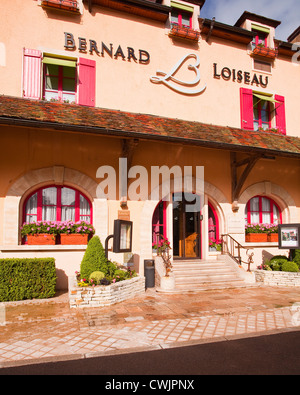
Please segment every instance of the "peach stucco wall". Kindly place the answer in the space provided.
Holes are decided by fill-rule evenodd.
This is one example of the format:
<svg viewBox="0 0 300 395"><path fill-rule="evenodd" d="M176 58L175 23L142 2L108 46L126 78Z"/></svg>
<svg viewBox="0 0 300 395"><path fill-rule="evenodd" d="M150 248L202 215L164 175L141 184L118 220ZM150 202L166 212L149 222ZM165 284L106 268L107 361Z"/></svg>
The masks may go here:
<svg viewBox="0 0 300 395"><path fill-rule="evenodd" d="M291 135L299 135L298 123L296 117L299 100L299 90L295 89L295 82L299 77L299 65L294 65L290 58L276 58L271 74L260 72L263 77L268 76L269 83L267 88L235 81L214 78L213 64L217 62L219 74L223 67L248 72L253 76L253 60L246 45L213 37L208 42L201 38L198 43L174 40L168 36L169 22L164 23L96 6L90 15L86 5L82 5L82 14L76 17L42 8L37 0L28 0L25 5L24 0L2 0L1 26L0 51L0 84L1 94L16 96L22 96L22 48L38 49L44 52L67 56L90 58L96 61L96 106L140 113L148 113L221 125L240 127L240 87L247 87L271 94L278 94L284 96L286 100L287 133ZM193 96L177 93L162 84L154 84L149 80L159 70L167 72L184 56L191 53L196 54L200 57L200 67L201 79L199 86L208 85L203 93ZM107 46L113 44L114 54L120 44L126 57L126 60L112 58L106 53L102 56L95 53L79 53L78 48L78 37L96 41L100 52L102 40ZM133 47L137 56L139 49L149 51L150 61L147 65L127 59L127 47ZM64 32L72 33L76 43L76 50L64 50ZM186 70L188 62L178 71L177 76L187 80L194 79L194 72ZM193 58L189 63L194 64Z"/></svg>

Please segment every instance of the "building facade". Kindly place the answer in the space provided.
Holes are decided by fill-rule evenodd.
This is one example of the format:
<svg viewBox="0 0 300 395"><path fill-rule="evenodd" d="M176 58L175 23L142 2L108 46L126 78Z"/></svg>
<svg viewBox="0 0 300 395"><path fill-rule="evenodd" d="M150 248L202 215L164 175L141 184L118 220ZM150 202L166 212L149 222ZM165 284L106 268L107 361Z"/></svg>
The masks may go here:
<svg viewBox="0 0 300 395"><path fill-rule="evenodd" d="M178 0L27 0L3 1L1 18L0 67L0 124L2 144L0 190L0 257L55 256L58 275L58 288L66 288L68 276L78 269L86 246L29 246L21 236L20 228L24 222L82 220L92 223L103 244L113 230L114 219L130 219L133 223L133 239L132 254L115 254L109 251L109 258L124 263L130 262L140 274L144 274L144 260L152 258L152 245L161 234L170 240L172 259L216 259L218 252L211 251L210 245L227 233L243 246L255 248L252 269L268 257L281 253L276 242L248 243L245 239L245 223L300 223L300 145L297 112L299 105L299 62L292 43L297 34L291 32L290 41L276 40L276 28L281 22L246 11L233 26L200 17L205 0L182 1Z"/></svg>

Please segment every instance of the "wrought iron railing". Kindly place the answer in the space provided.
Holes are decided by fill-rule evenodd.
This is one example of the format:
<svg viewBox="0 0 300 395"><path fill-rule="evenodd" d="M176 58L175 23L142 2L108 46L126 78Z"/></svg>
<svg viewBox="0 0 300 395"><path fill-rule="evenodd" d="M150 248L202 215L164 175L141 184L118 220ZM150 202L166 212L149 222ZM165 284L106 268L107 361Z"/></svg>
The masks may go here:
<svg viewBox="0 0 300 395"><path fill-rule="evenodd" d="M243 246L229 234L222 234L221 237L222 246L221 250L222 254L228 254L238 265L242 265L242 263L248 264L248 270L246 271L251 272L250 267L253 262L253 258L254 252L248 253L249 250L253 250L253 248L247 248ZM242 249L246 250L246 254L248 257L248 261L243 261L241 255L241 251Z"/></svg>

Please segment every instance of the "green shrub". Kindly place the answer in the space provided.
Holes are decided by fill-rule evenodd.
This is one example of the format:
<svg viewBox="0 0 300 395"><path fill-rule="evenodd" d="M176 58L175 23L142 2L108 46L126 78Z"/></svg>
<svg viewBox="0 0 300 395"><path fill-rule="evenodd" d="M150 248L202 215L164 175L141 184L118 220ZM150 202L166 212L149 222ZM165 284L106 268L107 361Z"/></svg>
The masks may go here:
<svg viewBox="0 0 300 395"><path fill-rule="evenodd" d="M98 284L99 286L100 280L102 280L105 276L105 274L103 272L99 271L95 271L94 273L93 271L89 277L90 282L92 280L94 280L97 286Z"/></svg>
<svg viewBox="0 0 300 395"><path fill-rule="evenodd" d="M80 275L82 279L89 279L90 275L95 271L99 271L103 272L105 276L109 276L113 274L113 273L116 268L114 264L106 259L104 249L99 237L100 236L94 236L89 242L81 263L80 271Z"/></svg>
<svg viewBox="0 0 300 395"><path fill-rule="evenodd" d="M274 261L275 260L279 260L277 259L288 261L288 257L287 257L283 255L275 255L277 256L273 256L270 260L270 262Z"/></svg>
<svg viewBox="0 0 300 395"><path fill-rule="evenodd" d="M0 302L21 300L34 298L39 299L52 297L55 295L56 279L55 262L54 258L31 258L23 259L11 258L9 259L0 259Z"/></svg>
<svg viewBox="0 0 300 395"><path fill-rule="evenodd" d="M279 257L274 259L273 258L271 259L269 264L272 270L275 271L281 271L282 269L282 265L287 262L288 262L288 260L284 258L280 257L279 259Z"/></svg>
<svg viewBox="0 0 300 395"><path fill-rule="evenodd" d="M297 264L299 269L300 269L300 250L298 249L299 250L295 250L295 255L293 261Z"/></svg>
<svg viewBox="0 0 300 395"><path fill-rule="evenodd" d="M289 272L299 272L299 270L298 266L295 262L291 261L286 261L282 266L282 271Z"/></svg>

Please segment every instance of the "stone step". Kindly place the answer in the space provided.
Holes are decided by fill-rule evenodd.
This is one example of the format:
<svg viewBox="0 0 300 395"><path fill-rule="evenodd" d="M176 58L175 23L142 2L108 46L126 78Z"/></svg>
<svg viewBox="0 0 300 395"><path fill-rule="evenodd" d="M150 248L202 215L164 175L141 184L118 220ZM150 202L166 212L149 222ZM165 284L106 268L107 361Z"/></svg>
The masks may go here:
<svg viewBox="0 0 300 395"><path fill-rule="evenodd" d="M182 260L178 261L174 261L172 265L173 266L172 270L175 278L175 288L180 291L191 292L199 290L228 288L245 286L245 282L240 277L237 270L231 264L221 260L197 260L193 261L189 260Z"/></svg>

